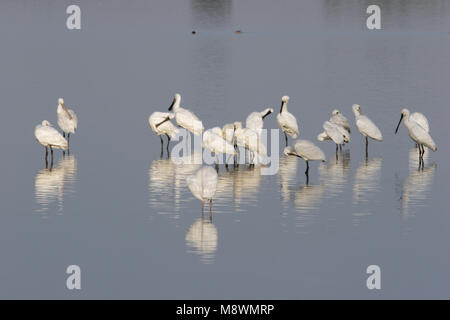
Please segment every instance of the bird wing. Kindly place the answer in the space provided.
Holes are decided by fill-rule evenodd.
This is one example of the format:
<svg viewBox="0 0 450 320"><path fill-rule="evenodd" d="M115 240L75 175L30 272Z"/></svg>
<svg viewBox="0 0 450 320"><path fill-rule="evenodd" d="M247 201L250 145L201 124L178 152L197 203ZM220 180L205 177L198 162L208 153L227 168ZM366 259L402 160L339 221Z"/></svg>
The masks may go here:
<svg viewBox="0 0 450 320"><path fill-rule="evenodd" d="M287 111L282 112L284 113L279 113L277 116L277 120L278 124L282 130L283 131L290 135L294 138L296 138L299 133L297 120L296 119L292 114Z"/></svg>
<svg viewBox="0 0 450 320"><path fill-rule="evenodd" d="M340 114L332 115L330 118L330 122L334 123L343 127L348 130L349 134L350 132L350 125L348 120L346 117L339 113Z"/></svg>
<svg viewBox="0 0 450 320"><path fill-rule="evenodd" d="M177 112L176 113L176 121L180 126L189 130L195 134L197 135L202 133L204 129L204 128L202 123L195 114L185 109L183 109Z"/></svg>
<svg viewBox="0 0 450 320"><path fill-rule="evenodd" d="M380 131L376 125L367 117L363 115L356 120L356 124L358 128L359 131L364 135L366 135L373 139L380 141L382 141L383 140L382 135Z"/></svg>
<svg viewBox="0 0 450 320"><path fill-rule="evenodd" d="M52 127L46 126L38 126L35 131L35 135L37 139L40 143L44 145L48 145L62 148L63 149L67 149L68 145L66 140L57 130Z"/></svg>
<svg viewBox="0 0 450 320"><path fill-rule="evenodd" d="M411 138L418 143L424 145L432 150L437 151L436 146L434 141L431 136L422 126L417 123L413 123L410 127L408 131Z"/></svg>
<svg viewBox="0 0 450 320"><path fill-rule="evenodd" d="M426 117L422 113L418 112L415 112L410 115L409 120L415 121L417 123L427 132L431 131L430 130L428 121Z"/></svg>
<svg viewBox="0 0 450 320"><path fill-rule="evenodd" d="M253 112L247 117L246 122L246 127L254 130L258 130L263 128L263 121L262 117L259 112Z"/></svg>
<svg viewBox="0 0 450 320"><path fill-rule="evenodd" d="M325 160L325 156L322 150L311 142L307 140L297 140L297 141L294 145L295 150L297 154L301 157L306 160Z"/></svg>
<svg viewBox="0 0 450 320"><path fill-rule="evenodd" d="M191 175L186 178L186 182L188 187L191 192L197 199L202 200L202 187L201 183L198 178L197 174L198 172Z"/></svg>
<svg viewBox="0 0 450 320"><path fill-rule="evenodd" d="M206 166L199 170L199 172L201 175L202 184L202 188L203 192L202 191L203 198L208 199L212 199L216 191L217 186L218 178L217 172L211 167L210 166Z"/></svg>
<svg viewBox="0 0 450 320"><path fill-rule="evenodd" d="M206 147L214 151L215 152L234 155L235 153L234 147L227 141L220 136L214 133L211 133L208 137L206 145Z"/></svg>
<svg viewBox="0 0 450 320"><path fill-rule="evenodd" d="M69 109L68 111L72 118L73 128L74 126L74 131L78 130L77 129L77 125L78 121L77 116L73 110Z"/></svg>
<svg viewBox="0 0 450 320"><path fill-rule="evenodd" d="M328 121L327 121L323 123L323 128L327 135L337 144L343 144L344 142L344 137L340 131L338 130L337 125L332 123Z"/></svg>

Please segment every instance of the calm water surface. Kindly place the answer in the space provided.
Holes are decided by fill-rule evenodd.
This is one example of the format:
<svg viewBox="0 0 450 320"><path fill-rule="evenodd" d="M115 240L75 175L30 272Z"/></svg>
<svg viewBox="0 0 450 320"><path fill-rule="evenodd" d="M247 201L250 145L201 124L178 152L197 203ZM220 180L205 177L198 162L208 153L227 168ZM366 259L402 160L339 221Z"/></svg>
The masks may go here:
<svg viewBox="0 0 450 320"><path fill-rule="evenodd" d="M370 32L365 27L367 1L221 1L134 1L124 3L117 1L82 1L82 31L68 31L65 27L65 4L48 1L3 1L0 5L0 39L2 46L0 65L0 98L1 108L0 145L2 156L0 188L0 298L345 298L450 298L450 269L449 158L449 105L450 5L445 1L378 1L382 9L382 31ZM304 177L305 162L281 155L278 174L263 176L259 169L220 167L218 185L210 219L208 209L202 217L201 204L189 191L184 178L201 166L194 164L179 165L160 155L160 142L148 126L148 116L154 111L165 111L176 91L182 94L182 105L194 111L208 128L246 118L250 112L272 107L278 111L281 95L290 95L289 111L298 117L301 138L313 140L326 152L328 162L311 164L309 184ZM33 138L34 126L46 118L56 126L57 98L61 96L78 113L79 131L71 137L71 154L63 158L57 151L52 170L45 169L44 150ZM426 113L439 151L425 154L425 170L418 171L417 152L403 124L397 136L393 133L403 107ZM339 108L352 122L352 140L336 160L333 143L315 141L333 108ZM382 130L384 142L370 142L368 160L364 155L364 141L354 125L351 104L356 103ZM78 264L82 271L82 290L76 292L65 289L67 265ZM366 268L375 263L382 269L382 290L375 292L366 289ZM265 127L277 128L275 114L266 118Z"/></svg>

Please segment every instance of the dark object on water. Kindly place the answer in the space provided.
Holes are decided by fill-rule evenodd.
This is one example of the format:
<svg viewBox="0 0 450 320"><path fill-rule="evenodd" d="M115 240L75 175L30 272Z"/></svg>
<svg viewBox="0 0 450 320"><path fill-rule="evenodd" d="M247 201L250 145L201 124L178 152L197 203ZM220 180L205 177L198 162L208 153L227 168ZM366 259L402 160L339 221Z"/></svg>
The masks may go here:
<svg viewBox="0 0 450 320"><path fill-rule="evenodd" d="M242 33L241 30L237 30L233 33L237 34L241 34Z"/></svg>
<svg viewBox="0 0 450 320"><path fill-rule="evenodd" d="M194 30L193 29L192 34L196 34L196 31Z"/></svg>

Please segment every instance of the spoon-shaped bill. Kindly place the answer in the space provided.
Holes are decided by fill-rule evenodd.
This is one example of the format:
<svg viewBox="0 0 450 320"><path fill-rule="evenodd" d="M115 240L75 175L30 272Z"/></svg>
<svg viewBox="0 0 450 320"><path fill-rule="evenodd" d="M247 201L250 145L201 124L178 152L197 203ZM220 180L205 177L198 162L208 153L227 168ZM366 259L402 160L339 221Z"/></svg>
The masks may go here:
<svg viewBox="0 0 450 320"><path fill-rule="evenodd" d="M164 120L154 126L157 128L161 125L167 121L171 120L170 119L170 118L168 115Z"/></svg>
<svg viewBox="0 0 450 320"><path fill-rule="evenodd" d="M172 110L174 105L176 101L176 99L174 98L171 104L168 109L170 112Z"/></svg>
<svg viewBox="0 0 450 320"><path fill-rule="evenodd" d="M396 134L397 134L399 127L404 116L403 115L402 113L401 116L401 117L396 128L395 133Z"/></svg>

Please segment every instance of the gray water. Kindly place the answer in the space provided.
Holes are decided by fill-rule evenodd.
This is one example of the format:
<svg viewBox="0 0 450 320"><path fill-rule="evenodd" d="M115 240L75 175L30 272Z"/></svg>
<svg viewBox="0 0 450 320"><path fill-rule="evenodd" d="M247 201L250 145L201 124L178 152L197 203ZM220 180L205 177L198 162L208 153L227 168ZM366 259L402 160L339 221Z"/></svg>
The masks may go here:
<svg viewBox="0 0 450 320"><path fill-rule="evenodd" d="M82 30L66 30L66 3L51 1L2 1L0 5L0 98L2 121L0 128L1 169L0 196L0 298L174 298L178 299L215 298L450 298L450 238L448 142L449 98L450 3L446 1L376 1L381 6L382 30L369 32L366 27L368 1L169 1L79 1L82 12ZM280 156L280 168L277 175L261 176L258 168L220 169L218 189L212 210L212 222L201 214L201 204L186 188L185 178L196 166L178 166L166 158L160 159L160 139L149 129L148 116L154 111L166 111L176 91L182 94L182 105L194 111L208 128L246 118L250 112L272 107L278 111L281 95L290 95L289 109L299 120L301 138L312 140L326 152L327 163L312 163L307 186L304 161ZM79 129L71 138L71 154L63 159L57 151L52 171L45 169L44 150L34 139L34 127L46 118L55 125L58 96L78 113ZM425 170L418 171L417 151L402 124L398 135L393 133L403 107L426 113L439 151L425 154ZM323 122L337 106L352 122L352 140L336 161L334 144L315 140ZM358 103L362 109L382 130L384 142L369 142L369 159L364 156L364 141L354 125L351 104ZM375 263L381 267L381 290L366 289L366 267ZM66 267L72 264L81 266L81 290L66 289ZM275 114L266 118L265 128L277 128Z"/></svg>

